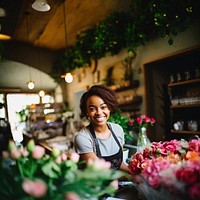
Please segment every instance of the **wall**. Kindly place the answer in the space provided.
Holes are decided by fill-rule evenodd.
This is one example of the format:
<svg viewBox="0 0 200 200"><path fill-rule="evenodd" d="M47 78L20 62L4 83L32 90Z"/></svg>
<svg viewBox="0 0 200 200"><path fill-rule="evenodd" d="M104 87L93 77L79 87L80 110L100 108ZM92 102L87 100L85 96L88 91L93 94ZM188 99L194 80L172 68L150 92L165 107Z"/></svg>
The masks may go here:
<svg viewBox="0 0 200 200"><path fill-rule="evenodd" d="M171 47L168 43L166 39L160 38L153 41L149 42L144 46L141 46L137 51L137 55L134 61L133 65L133 69L135 73L135 79L140 79L140 86L137 92L139 96L142 95L144 100L141 108L141 112L145 114L145 93L144 82L143 65L151 61L156 60L160 58L200 44L200 27L198 23L192 25L189 29L175 37L174 38L174 43ZM77 69L75 72L76 76L74 82L66 85L67 95L65 99L68 101L71 108L77 110L79 105L77 105L78 100L74 98L78 95L75 94L87 90L87 88L94 84L93 81L93 75L91 72L90 68L86 68L84 73L82 69ZM104 82L102 81L105 77L107 68L118 62L123 60L128 54L125 49L117 55L113 56L108 55L108 56L98 61L98 70L100 70L100 80L99 84ZM78 81L78 77L82 77L80 81Z"/></svg>

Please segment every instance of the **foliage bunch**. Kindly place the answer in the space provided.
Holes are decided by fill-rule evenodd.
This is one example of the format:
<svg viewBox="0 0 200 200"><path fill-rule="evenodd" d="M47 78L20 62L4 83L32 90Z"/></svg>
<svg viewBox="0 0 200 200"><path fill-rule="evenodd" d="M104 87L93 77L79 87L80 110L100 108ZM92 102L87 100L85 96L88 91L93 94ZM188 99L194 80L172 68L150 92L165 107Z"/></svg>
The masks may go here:
<svg viewBox="0 0 200 200"><path fill-rule="evenodd" d="M50 155L45 153L45 149L43 147L35 145L34 141L30 140L26 147L20 146L16 146L14 142L10 141L8 148L8 151L2 153L2 156L0 160L0 195L2 200L13 199L24 200L39 199L43 200L48 199L61 200L65 199L67 200L71 199L78 200L91 199L94 197L99 197L106 194L113 195L118 186L118 181L116 180L124 175L122 172L110 169L110 163L103 160L89 161L84 169L80 169L79 155L75 153L69 154L62 152L55 148L52 151Z"/></svg>

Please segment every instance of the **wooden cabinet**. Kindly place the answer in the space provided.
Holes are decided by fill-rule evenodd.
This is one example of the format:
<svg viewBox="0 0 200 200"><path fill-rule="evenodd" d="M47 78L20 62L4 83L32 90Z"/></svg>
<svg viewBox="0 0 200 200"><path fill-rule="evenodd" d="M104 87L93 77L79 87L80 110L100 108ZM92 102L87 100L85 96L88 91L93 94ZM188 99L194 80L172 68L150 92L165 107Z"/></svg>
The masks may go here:
<svg viewBox="0 0 200 200"><path fill-rule="evenodd" d="M151 132L149 134L151 141L155 141L184 138L188 140L189 139L200 132L200 123L199 125L200 117L200 103L198 100L194 100L199 98L200 86L200 79L199 75L200 67L200 45L192 48L163 57L148 63L144 64L145 92L145 110L147 115L155 117L156 121L156 125L151 128ZM198 130L196 131L191 131L195 129L188 128L188 123L191 123L190 126L195 126L197 120ZM177 128L176 122L180 122L184 128Z"/></svg>
<svg viewBox="0 0 200 200"><path fill-rule="evenodd" d="M173 133L186 134L200 134L200 82L200 78L191 80L177 82L168 84L168 89L171 105L170 104L171 122L171 132Z"/></svg>

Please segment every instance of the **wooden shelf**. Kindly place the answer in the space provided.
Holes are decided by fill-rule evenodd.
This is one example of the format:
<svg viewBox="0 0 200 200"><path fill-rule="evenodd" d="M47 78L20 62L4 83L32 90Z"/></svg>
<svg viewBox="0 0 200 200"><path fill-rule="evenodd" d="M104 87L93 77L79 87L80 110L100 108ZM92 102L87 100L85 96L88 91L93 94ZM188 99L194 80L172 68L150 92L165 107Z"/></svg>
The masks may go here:
<svg viewBox="0 0 200 200"><path fill-rule="evenodd" d="M200 135L200 131L195 131L181 130L182 131L171 130L172 133L187 134L189 134L196 135L194 134Z"/></svg>
<svg viewBox="0 0 200 200"><path fill-rule="evenodd" d="M184 85L193 84L200 83L200 79L192 79L194 80L183 81L179 82L171 83L168 84L168 87L179 86L180 85Z"/></svg>
<svg viewBox="0 0 200 200"><path fill-rule="evenodd" d="M120 92L132 89L135 89L139 87L139 80L135 80L131 82L128 86L120 87L114 90L117 92Z"/></svg>
<svg viewBox="0 0 200 200"><path fill-rule="evenodd" d="M189 104L175 105L171 105L170 107L171 109L180 108L187 108L196 107L200 107L200 103L195 103L197 104Z"/></svg>

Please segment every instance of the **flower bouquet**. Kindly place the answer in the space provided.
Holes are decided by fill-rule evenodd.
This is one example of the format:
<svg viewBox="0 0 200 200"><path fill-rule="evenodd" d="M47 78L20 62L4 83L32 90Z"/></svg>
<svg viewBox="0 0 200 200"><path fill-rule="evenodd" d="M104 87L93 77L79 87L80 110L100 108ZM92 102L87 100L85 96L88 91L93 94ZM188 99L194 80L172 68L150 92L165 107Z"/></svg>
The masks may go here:
<svg viewBox="0 0 200 200"><path fill-rule="evenodd" d="M138 188L144 195L146 199L151 200L155 199L164 200L174 199L179 200L195 200L200 199L200 139L193 139L188 142L182 139L183 140L174 140L162 142L154 142L149 146L145 148L142 152L139 152L133 155L129 163L129 165L132 176L133 181L137 184Z"/></svg>
<svg viewBox="0 0 200 200"><path fill-rule="evenodd" d="M147 129L148 124L149 125L153 126L153 125L156 121L153 117L149 117L144 114L143 114L129 120L128 122L128 126L131 127L138 132L138 137L137 142L138 150L140 151L145 147L150 144L150 140L148 138L146 133Z"/></svg>
<svg viewBox="0 0 200 200"><path fill-rule="evenodd" d="M35 145L34 141L30 140L26 147L20 146L16 146L14 142L11 140L8 146L8 151L2 153L0 161L0 196L2 200L13 199L21 200L42 199L48 199L59 200L63 199L70 200L81 200L97 198L106 194L110 196L114 195L118 185L117 179L125 175L122 172L110 169L110 163L103 161L105 160L88 161L86 168L80 168L79 155L73 152L69 155L54 148L51 154L45 154L45 151L43 147Z"/></svg>

